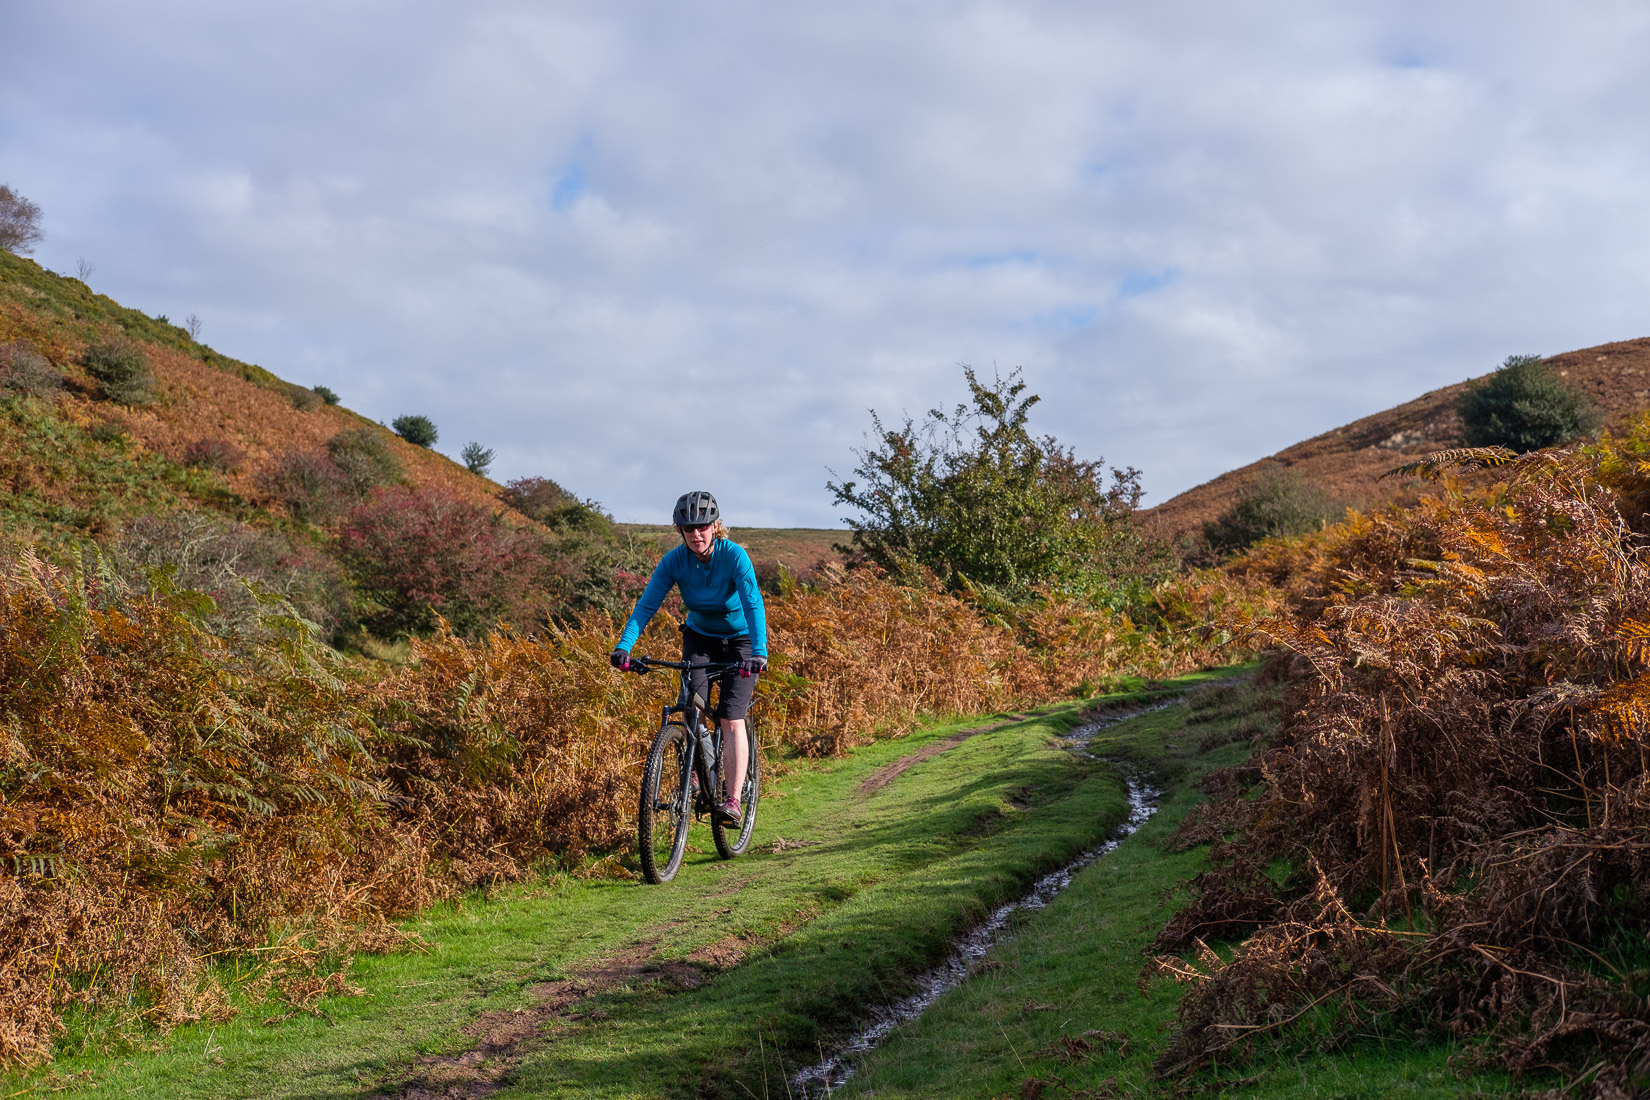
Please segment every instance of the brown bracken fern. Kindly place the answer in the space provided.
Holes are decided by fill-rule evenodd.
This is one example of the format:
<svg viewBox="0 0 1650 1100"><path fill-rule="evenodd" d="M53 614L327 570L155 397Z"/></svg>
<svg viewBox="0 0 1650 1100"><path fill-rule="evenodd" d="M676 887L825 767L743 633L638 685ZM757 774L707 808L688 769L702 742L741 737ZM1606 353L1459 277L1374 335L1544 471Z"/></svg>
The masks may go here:
<svg viewBox="0 0 1650 1100"><path fill-rule="evenodd" d="M1162 1071L1179 1072L1241 1053L1309 1018L1336 1037L1377 1029L1484 1039L1479 1049L1513 1072L1560 1069L1578 1089L1601 1097L1633 1094L1650 1080L1650 1015L1645 999L1650 910L1650 558L1623 502L1645 494L1645 469L1617 457L1624 443L1607 440L1600 449L1520 459L1511 483L1496 490L1445 496L1350 522L1288 548L1263 548L1233 570L1259 572L1288 592L1286 613L1250 625L1254 638L1276 647L1271 671L1288 682L1282 726L1258 762L1198 822L1220 824L1209 870L1191 884L1191 898L1158 937L1159 971L1191 984ZM1413 472L1487 460L1481 453L1455 450L1410 465ZM1216 939L1232 946L1228 960L1200 946ZM1642 446L1648 422L1624 446Z"/></svg>
<svg viewBox="0 0 1650 1100"><path fill-rule="evenodd" d="M1505 447L1492 446L1449 449L1431 453L1418 460L1400 465L1382 474L1381 479L1392 477L1418 477L1429 480L1439 480L1448 469L1484 469L1502 466L1517 459L1517 453Z"/></svg>
<svg viewBox="0 0 1650 1100"><path fill-rule="evenodd" d="M265 600L263 629L227 641L207 631L204 596L169 589L129 592L105 571L63 571L27 554L0 571L0 1066L47 1060L64 1011L78 1006L100 1012L130 1034L230 1014L227 981L307 1010L322 993L343 991L347 953L401 942L385 922L461 887L517 878L534 862L627 848L640 764L671 684L614 673L606 658L618 628L600 613L529 636L503 629L471 642L447 630L413 642L410 662L385 676L347 665L311 639L308 627L281 604ZM1203 626L1218 609L1253 605L1249 581L1218 576L1181 579L1152 595L1148 625L1050 593L1008 624L934 585L897 585L869 571L837 572L768 605L774 668L760 683L756 715L767 750L821 755L908 729L921 714L998 710L1063 696L1123 674L1167 675L1214 662L1223 637ZM680 639L663 614L638 648L668 656ZM215 971L212 962L253 956L257 962Z"/></svg>

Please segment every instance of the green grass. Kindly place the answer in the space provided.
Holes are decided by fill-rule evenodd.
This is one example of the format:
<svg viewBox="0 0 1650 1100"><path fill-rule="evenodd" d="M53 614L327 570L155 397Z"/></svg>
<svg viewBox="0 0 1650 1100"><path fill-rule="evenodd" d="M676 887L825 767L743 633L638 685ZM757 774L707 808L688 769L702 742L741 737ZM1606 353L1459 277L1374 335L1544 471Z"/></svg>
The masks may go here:
<svg viewBox="0 0 1650 1100"><path fill-rule="evenodd" d="M1187 708L1178 705L1119 725L1094 738L1094 751L1160 778L1168 788L1155 816L1115 851L1084 871L1048 908L1028 914L982 969L871 1053L838 1096L915 1097L1078 1096L1171 1096L1183 1089L1193 1095L1268 1098L1448 1097L1507 1094L1511 1086L1497 1074L1458 1078L1448 1045L1416 1046L1413 1037L1361 1038L1327 1055L1292 1033L1257 1051L1254 1059L1176 1081L1156 1081L1151 1066L1165 1047L1180 989L1160 980L1141 991L1138 984L1153 938L1175 908L1174 886L1202 869L1205 849L1171 854L1164 842L1200 797L1194 784L1211 769L1243 760L1247 743L1220 744L1224 731L1244 728L1255 719L1239 709L1224 721L1187 725Z"/></svg>

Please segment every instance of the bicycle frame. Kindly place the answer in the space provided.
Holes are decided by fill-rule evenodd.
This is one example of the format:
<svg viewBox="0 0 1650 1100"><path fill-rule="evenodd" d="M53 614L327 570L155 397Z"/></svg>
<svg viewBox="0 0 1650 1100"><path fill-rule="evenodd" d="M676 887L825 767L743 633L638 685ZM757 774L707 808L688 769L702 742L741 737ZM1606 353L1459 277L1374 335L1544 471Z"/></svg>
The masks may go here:
<svg viewBox="0 0 1650 1100"><path fill-rule="evenodd" d="M680 688L676 702L661 709L661 730L672 724L672 715L681 715L678 723L684 730L688 756L686 769L698 777L700 795L691 809L696 817L711 812L716 801L714 794L722 785L721 763L723 734L719 723L713 727L704 721L704 714L708 707L707 702L691 689L690 671L704 670L708 676L728 671L737 667L737 663L694 664L633 656L631 662L642 674L654 667L679 670ZM706 759L701 751L701 731L709 732L711 747L710 758Z"/></svg>

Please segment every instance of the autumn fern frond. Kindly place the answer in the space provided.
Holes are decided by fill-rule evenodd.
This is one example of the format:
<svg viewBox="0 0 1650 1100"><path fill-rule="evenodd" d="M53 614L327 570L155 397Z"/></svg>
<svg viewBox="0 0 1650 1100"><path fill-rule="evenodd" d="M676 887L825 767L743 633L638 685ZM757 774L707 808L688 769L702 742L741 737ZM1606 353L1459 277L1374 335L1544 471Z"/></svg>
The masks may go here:
<svg viewBox="0 0 1650 1100"><path fill-rule="evenodd" d="M1415 461L1398 466L1382 474L1380 478L1414 476L1433 481L1441 478L1448 469L1482 469L1502 466L1518 457L1517 453L1505 447L1491 446L1448 449L1431 453Z"/></svg>

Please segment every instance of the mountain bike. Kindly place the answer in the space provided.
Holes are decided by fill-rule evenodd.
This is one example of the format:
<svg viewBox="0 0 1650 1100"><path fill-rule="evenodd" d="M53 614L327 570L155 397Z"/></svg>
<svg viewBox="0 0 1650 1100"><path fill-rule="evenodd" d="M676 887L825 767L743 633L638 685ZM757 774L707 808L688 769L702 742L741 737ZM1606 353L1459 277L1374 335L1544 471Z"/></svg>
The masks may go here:
<svg viewBox="0 0 1650 1100"><path fill-rule="evenodd" d="M723 786L721 729L705 721L706 702L692 689L689 670L702 670L710 677L737 667L737 663L699 664L630 656L631 670L643 674L658 667L680 672L680 689L676 703L663 708L661 726L650 748L645 765L639 803L638 846L644 877L649 884L662 884L675 876L685 854L690 826L695 816L708 816L718 857L730 860L746 850L754 828L760 788L760 760L754 723L747 717L745 725L749 760L740 799L743 813L736 836L716 812Z"/></svg>

